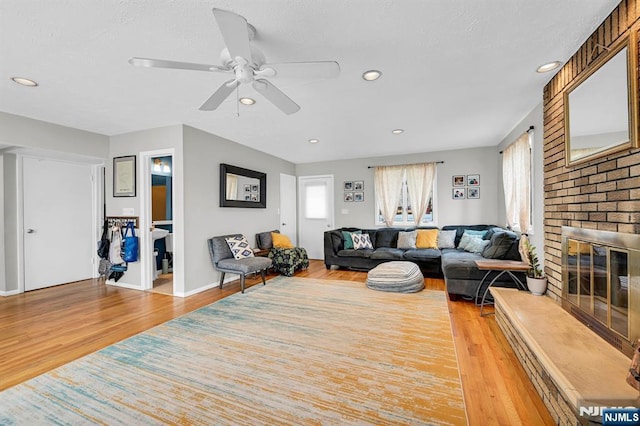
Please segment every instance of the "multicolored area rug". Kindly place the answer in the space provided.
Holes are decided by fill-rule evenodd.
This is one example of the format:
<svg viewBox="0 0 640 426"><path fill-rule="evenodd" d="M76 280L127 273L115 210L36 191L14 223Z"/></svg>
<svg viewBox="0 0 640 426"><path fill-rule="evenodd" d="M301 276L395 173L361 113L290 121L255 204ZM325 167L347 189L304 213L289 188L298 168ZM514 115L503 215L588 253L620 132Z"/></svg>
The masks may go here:
<svg viewBox="0 0 640 426"><path fill-rule="evenodd" d="M0 393L0 425L73 424L143 425L148 424L243 424L247 425L304 424L463 424L467 422L446 301L444 292L428 291L412 294L383 293L367 289L363 283L279 277L267 282L266 286L259 285L161 325Z"/></svg>

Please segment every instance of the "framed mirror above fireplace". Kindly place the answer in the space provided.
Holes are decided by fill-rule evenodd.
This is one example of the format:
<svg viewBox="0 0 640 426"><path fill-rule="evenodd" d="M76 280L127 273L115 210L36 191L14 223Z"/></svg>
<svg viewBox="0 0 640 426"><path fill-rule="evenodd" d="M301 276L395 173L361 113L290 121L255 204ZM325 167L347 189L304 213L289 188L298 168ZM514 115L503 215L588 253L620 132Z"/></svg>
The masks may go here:
<svg viewBox="0 0 640 426"><path fill-rule="evenodd" d="M638 147L637 71L638 63L637 35L635 31L630 31L629 35L624 37L609 48L598 45L594 46L592 53L603 52L564 90L564 113L566 164L571 166L602 157L621 150Z"/></svg>

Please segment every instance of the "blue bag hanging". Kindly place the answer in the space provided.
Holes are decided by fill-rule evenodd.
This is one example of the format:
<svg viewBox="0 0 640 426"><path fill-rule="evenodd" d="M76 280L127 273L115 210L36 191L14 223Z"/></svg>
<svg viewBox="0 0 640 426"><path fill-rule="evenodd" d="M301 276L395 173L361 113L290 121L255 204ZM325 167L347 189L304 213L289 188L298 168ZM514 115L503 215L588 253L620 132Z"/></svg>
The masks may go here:
<svg viewBox="0 0 640 426"><path fill-rule="evenodd" d="M135 229L133 223L133 221L129 221L126 226L123 236L122 250L123 254L123 260L126 262L138 262L138 255L139 243L138 238L135 234ZM131 235L128 234L130 230Z"/></svg>

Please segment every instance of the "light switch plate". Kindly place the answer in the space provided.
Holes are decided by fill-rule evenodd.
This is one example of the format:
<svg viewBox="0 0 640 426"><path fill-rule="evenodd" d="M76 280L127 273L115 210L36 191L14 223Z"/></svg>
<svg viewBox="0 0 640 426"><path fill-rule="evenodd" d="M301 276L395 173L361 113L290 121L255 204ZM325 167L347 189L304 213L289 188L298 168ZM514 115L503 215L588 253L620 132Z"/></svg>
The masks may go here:
<svg viewBox="0 0 640 426"><path fill-rule="evenodd" d="M342 213L344 215L349 214L349 210L345 208L341 209L341 215Z"/></svg>
<svg viewBox="0 0 640 426"><path fill-rule="evenodd" d="M135 209L133 208L123 208L122 211L122 215L125 216L134 216L135 214Z"/></svg>

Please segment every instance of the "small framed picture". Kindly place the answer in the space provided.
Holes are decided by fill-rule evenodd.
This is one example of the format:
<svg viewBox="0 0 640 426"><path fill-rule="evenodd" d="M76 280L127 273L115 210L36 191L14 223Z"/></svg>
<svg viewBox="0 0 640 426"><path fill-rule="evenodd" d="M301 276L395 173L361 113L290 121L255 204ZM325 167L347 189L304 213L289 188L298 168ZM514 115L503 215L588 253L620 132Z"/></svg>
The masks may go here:
<svg viewBox="0 0 640 426"><path fill-rule="evenodd" d="M362 181L354 181L353 190L356 191L363 191L364 189L364 182Z"/></svg>
<svg viewBox="0 0 640 426"><path fill-rule="evenodd" d="M249 184L245 184L244 187L244 192L246 193L250 193L251 191L251 185Z"/></svg>
<svg viewBox="0 0 640 426"><path fill-rule="evenodd" d="M259 185L255 184L252 184L251 187L251 192L258 192L259 190Z"/></svg>
<svg viewBox="0 0 640 426"><path fill-rule="evenodd" d="M453 178L453 186L456 187L461 187L465 186L465 176L463 175L454 175Z"/></svg>
<svg viewBox="0 0 640 426"><path fill-rule="evenodd" d="M254 202L258 201L258 194L252 193L250 196L250 201Z"/></svg>
<svg viewBox="0 0 640 426"><path fill-rule="evenodd" d="M244 200L247 201L251 201L251 195L252 194L248 193L244 195Z"/></svg>
<svg viewBox="0 0 640 426"><path fill-rule="evenodd" d="M480 175L478 174L473 174L471 175L467 175L467 186L479 186L480 184Z"/></svg>
<svg viewBox="0 0 640 426"><path fill-rule="evenodd" d="M480 188L478 187L469 187L467 191L467 198L470 199L479 199L480 197Z"/></svg>
<svg viewBox="0 0 640 426"><path fill-rule="evenodd" d="M354 187L353 189L354 184L353 181L345 181L344 184L344 191L353 191Z"/></svg>
<svg viewBox="0 0 640 426"><path fill-rule="evenodd" d="M362 192L354 192L353 196L353 200L356 202L360 202L364 201L364 193Z"/></svg>
<svg viewBox="0 0 640 426"><path fill-rule="evenodd" d="M452 193L452 198L455 199L465 199L465 197L466 193L465 188L453 188Z"/></svg>
<svg viewBox="0 0 640 426"><path fill-rule="evenodd" d="M344 201L346 202L350 202L354 201L354 193L352 192L345 192L344 195Z"/></svg>

